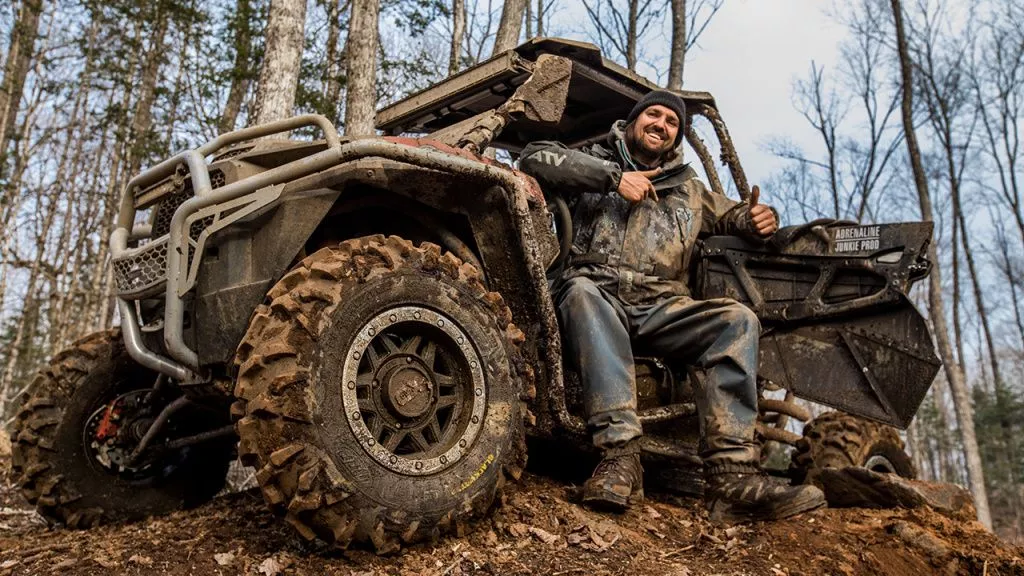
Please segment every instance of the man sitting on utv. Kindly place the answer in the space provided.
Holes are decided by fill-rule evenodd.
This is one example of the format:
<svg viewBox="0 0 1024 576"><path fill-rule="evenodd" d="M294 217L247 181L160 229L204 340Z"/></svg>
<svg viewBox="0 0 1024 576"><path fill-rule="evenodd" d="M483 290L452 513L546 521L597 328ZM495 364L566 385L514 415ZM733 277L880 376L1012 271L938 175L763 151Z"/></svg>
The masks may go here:
<svg viewBox="0 0 1024 576"><path fill-rule="evenodd" d="M765 477L759 467L759 447L754 441L758 394L755 388L760 324L752 311L731 299L696 300L690 297L686 281L698 235L733 234L765 239L778 229L773 209L757 203L759 189L754 189L749 203L738 203L708 189L683 160L681 141L686 114L683 100L669 91L655 91L645 96L623 121L615 122L605 142L576 151L554 142L533 142L522 151L520 166L546 189L564 194L573 213L574 241L555 297L563 325L567 357L575 360L584 388L584 403L594 444L603 451L603 459L583 487L583 502L599 508L622 510L643 498L639 440L642 433L637 411L633 348L702 369L706 377L696 394L702 432L702 456L706 481L705 500L713 520L726 522L783 518L825 505L823 493L813 486L783 486Z"/></svg>

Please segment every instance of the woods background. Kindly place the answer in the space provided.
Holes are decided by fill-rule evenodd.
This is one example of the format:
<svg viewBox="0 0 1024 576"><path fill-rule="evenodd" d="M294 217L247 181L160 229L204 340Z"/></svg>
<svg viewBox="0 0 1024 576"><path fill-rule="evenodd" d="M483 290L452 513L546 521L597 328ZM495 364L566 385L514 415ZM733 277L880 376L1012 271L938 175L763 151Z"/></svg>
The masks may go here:
<svg viewBox="0 0 1024 576"><path fill-rule="evenodd" d="M8 424L39 365L75 339L115 323L107 243L122 187L143 167L225 131L302 112L321 112L350 134L371 134L373 110L536 35L562 36L595 42L608 57L674 89L683 86L686 60L715 57L693 49L726 0L360 0L103 0L17 0L0 6L0 402L0 422ZM826 69L808 57L806 74L793 83L793 104L820 139L811 146L780 134L761 144L784 161L777 174L758 174L790 224L823 216L873 222L934 219L933 273L912 295L932 323L944 368L905 438L921 477L969 485L977 500L980 519L1009 541L1024 543L1024 447L1015 442L1024 427L1024 317L1024 210L1020 115L1024 110L1024 4L1019 0L913 0L858 0L835 6L830 15L847 29L837 64Z"/></svg>

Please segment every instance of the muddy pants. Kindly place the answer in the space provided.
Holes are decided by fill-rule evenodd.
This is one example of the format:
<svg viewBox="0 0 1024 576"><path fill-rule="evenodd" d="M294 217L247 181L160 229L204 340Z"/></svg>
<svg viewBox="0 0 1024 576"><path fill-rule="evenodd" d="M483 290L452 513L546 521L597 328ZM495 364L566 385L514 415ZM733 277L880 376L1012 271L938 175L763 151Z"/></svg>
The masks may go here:
<svg viewBox="0 0 1024 576"><path fill-rule="evenodd" d="M758 450L753 440L757 409L756 373L759 323L754 313L744 306L730 299L697 300L684 296L672 296L651 305L628 305L586 277L575 277L567 281L559 292L557 302L564 328L567 357L577 362L584 389L584 402L595 445L601 449L618 446L642 434L637 409L633 356L634 345L645 353L683 362L705 371L704 385L695 391L704 440L701 455L709 471L738 471L758 462Z"/></svg>

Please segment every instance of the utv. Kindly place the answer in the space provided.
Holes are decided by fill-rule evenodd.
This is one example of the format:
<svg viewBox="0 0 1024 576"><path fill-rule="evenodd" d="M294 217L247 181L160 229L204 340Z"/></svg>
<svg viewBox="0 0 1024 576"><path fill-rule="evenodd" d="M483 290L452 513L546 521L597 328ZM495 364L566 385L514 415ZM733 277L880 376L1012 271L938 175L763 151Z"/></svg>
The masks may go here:
<svg viewBox="0 0 1024 576"><path fill-rule="evenodd" d="M128 183L110 242L121 327L88 336L54 358L40 374L14 425L13 475L27 498L47 517L74 528L159 513L204 502L220 490L234 454L253 467L266 502L304 537L340 546L367 541L380 553L464 527L487 511L503 483L519 476L526 462L526 435L588 447L577 376L563 371L560 337L548 281L567 257L572 227L564 198L504 164L480 155L489 146L511 160L531 140L556 139L575 147L600 139L654 84L602 58L591 44L538 38L381 110L376 122L384 137L344 140L324 117L307 115L228 133L147 170ZM853 464L911 477L913 468L892 428L909 424L938 368L928 328L905 294L930 268L925 253L932 231L929 223L869 225L822 221L783 229L769 245L752 245L733 237L706 238L692 279L698 297L731 297L749 305L763 321L759 379L765 390L758 430L763 441L796 446L791 464L776 472L802 481L813 467ZM657 358L637 358L638 397L652 474L668 474L677 488L699 493L698 429L688 368ZM685 90L687 152L715 192L748 194L748 183L711 94ZM786 423L811 418L794 395L840 409L809 423L800 437ZM292 131L315 132L320 140L272 139ZM721 178L712 149L728 170Z"/></svg>

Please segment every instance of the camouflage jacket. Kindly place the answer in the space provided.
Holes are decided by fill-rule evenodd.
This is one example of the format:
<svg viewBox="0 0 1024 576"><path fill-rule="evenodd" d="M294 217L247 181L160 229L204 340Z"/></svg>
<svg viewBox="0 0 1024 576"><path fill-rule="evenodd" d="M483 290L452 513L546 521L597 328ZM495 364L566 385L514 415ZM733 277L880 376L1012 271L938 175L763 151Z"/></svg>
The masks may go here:
<svg viewBox="0 0 1024 576"><path fill-rule="evenodd" d="M523 149L519 166L522 171L534 177L544 189L562 194L569 203L573 218L573 243L563 279L583 275L593 278L597 283L631 304L653 303L667 296L690 293L686 284L690 268L693 249L699 236L714 234L734 234L753 235L746 206L710 190L698 179L694 170L682 161L682 142L671 160L664 164L662 173L652 179L659 200L647 199L634 205L618 194L617 190L623 171L645 170L629 156L623 136L624 122L619 120L613 127L605 141L580 150L572 150L557 142L543 141L531 143Z"/></svg>

